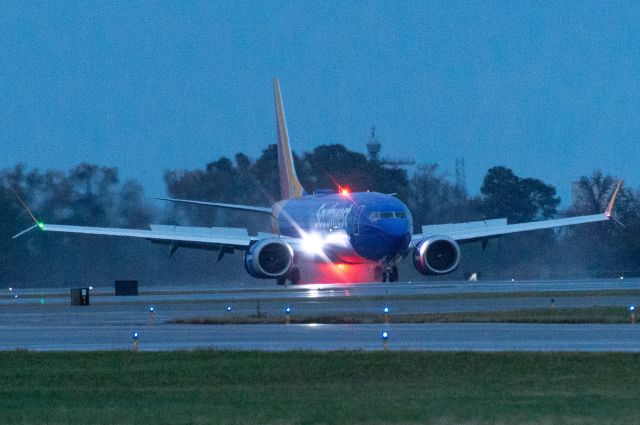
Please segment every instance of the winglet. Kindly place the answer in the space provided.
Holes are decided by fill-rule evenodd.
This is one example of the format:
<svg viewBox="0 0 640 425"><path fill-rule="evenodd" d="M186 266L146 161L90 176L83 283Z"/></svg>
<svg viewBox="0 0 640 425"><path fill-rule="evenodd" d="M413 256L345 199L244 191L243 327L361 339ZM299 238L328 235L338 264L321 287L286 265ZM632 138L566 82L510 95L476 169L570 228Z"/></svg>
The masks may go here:
<svg viewBox="0 0 640 425"><path fill-rule="evenodd" d="M604 214L607 218L611 218L615 201L620 189L623 182L622 178L618 183L610 201L606 209Z"/></svg>
<svg viewBox="0 0 640 425"><path fill-rule="evenodd" d="M39 227L38 224L35 224L24 230L13 236L12 235L12 239L15 239L32 230L36 228L37 227Z"/></svg>
<svg viewBox="0 0 640 425"><path fill-rule="evenodd" d="M9 188L15 195L18 200L25 209L32 219L35 224L27 229L24 230L13 236L12 239L14 239L22 235L35 228L39 228L41 230L45 230L45 226L42 221L38 221L32 212L16 191L10 185Z"/></svg>

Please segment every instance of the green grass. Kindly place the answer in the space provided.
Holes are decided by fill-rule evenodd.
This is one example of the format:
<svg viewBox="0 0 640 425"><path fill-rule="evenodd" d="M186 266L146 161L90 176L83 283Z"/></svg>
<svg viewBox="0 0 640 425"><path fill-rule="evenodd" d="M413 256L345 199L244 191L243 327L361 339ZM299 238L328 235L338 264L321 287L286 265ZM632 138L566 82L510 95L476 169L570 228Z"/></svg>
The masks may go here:
<svg viewBox="0 0 640 425"><path fill-rule="evenodd" d="M449 353L347 352L320 353L300 352L274 353L200 351L157 353L106 352L90 353L34 353L0 351L0 423L23 424L93 423L102 424L202 424L206 423L243 424L263 423L284 424L418 423L423 424L488 423L634 423L640 415L640 396L638 392L640 354Z"/></svg>
<svg viewBox="0 0 640 425"><path fill-rule="evenodd" d="M492 312L421 313L403 314L388 314L388 321L395 323L567 323L571 324L584 323L630 323L630 318L626 309L618 307L561 308L553 308L541 309L528 309ZM288 321L293 324L319 323L326 324L361 324L384 323L386 318L381 314L347 314L343 315L324 315L316 316L292 315ZM194 324L213 325L236 324L277 324L286 323L285 315L273 316L264 315L260 317L248 316L185 318L174 319L168 323L175 324Z"/></svg>

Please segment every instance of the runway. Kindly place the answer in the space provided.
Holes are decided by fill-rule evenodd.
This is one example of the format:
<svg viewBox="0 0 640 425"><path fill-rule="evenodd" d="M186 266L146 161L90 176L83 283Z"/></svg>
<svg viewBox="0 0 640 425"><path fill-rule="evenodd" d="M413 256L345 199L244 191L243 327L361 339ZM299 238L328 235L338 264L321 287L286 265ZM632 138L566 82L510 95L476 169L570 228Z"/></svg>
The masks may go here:
<svg viewBox="0 0 640 425"><path fill-rule="evenodd" d="M281 351L290 350L383 350L382 331L388 331L388 350L480 351L578 351L601 352L640 352L640 326L626 325L536 325L514 324L414 324L368 325L227 325L217 326L195 325L144 325L133 326L126 324L87 326L53 326L23 327L16 329L6 325L0 326L3 350L24 349L42 351L64 351L127 350L132 348L132 331L139 331L139 348L144 351L197 349L248 350Z"/></svg>
<svg viewBox="0 0 640 425"><path fill-rule="evenodd" d="M89 307L70 306L68 290L15 290L0 297L0 350L78 350L82 351L132 349L132 332L138 331L140 350L215 349L256 350L382 350L382 331L389 332L388 349L393 350L497 351L640 351L640 325L428 324L350 325L171 325L166 322L176 318L204 317L232 315L245 316L258 312L271 316L282 315L285 307L291 307L292 314L309 315L380 313L385 305L391 310L391 323L395 313L474 311L492 311L550 307L550 294L555 294L554 305L560 307L616 306L623 309L640 301L640 281L630 280L555 282L495 282L478 284L458 283L431 285L406 283L397 285L310 286L290 288L230 288L220 289L176 288L154 289L136 297L115 297L107 288L94 290ZM153 305L155 311L152 319L148 308ZM598 292L584 295L585 290Z"/></svg>

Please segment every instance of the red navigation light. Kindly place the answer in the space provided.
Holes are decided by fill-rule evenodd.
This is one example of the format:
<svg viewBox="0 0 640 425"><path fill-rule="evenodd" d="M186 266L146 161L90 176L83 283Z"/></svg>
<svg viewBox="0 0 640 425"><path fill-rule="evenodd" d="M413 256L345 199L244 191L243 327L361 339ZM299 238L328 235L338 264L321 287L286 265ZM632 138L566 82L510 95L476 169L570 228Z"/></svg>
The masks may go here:
<svg viewBox="0 0 640 425"><path fill-rule="evenodd" d="M340 191L341 195L346 196L348 196L350 192L349 191L348 189L343 187L343 188L340 189Z"/></svg>

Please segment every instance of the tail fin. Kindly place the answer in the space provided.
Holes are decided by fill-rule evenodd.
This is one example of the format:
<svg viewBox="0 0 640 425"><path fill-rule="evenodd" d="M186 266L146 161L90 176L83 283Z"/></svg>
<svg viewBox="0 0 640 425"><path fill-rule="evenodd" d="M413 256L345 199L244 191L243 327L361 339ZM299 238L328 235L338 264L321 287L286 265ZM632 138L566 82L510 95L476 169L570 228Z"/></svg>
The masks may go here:
<svg viewBox="0 0 640 425"><path fill-rule="evenodd" d="M282 104L279 82L275 78L274 83L275 101L277 124L277 137L278 159L279 174L282 199L285 199L302 196L304 191L302 186L298 179L295 169L293 159L292 152L290 147L284 111Z"/></svg>

